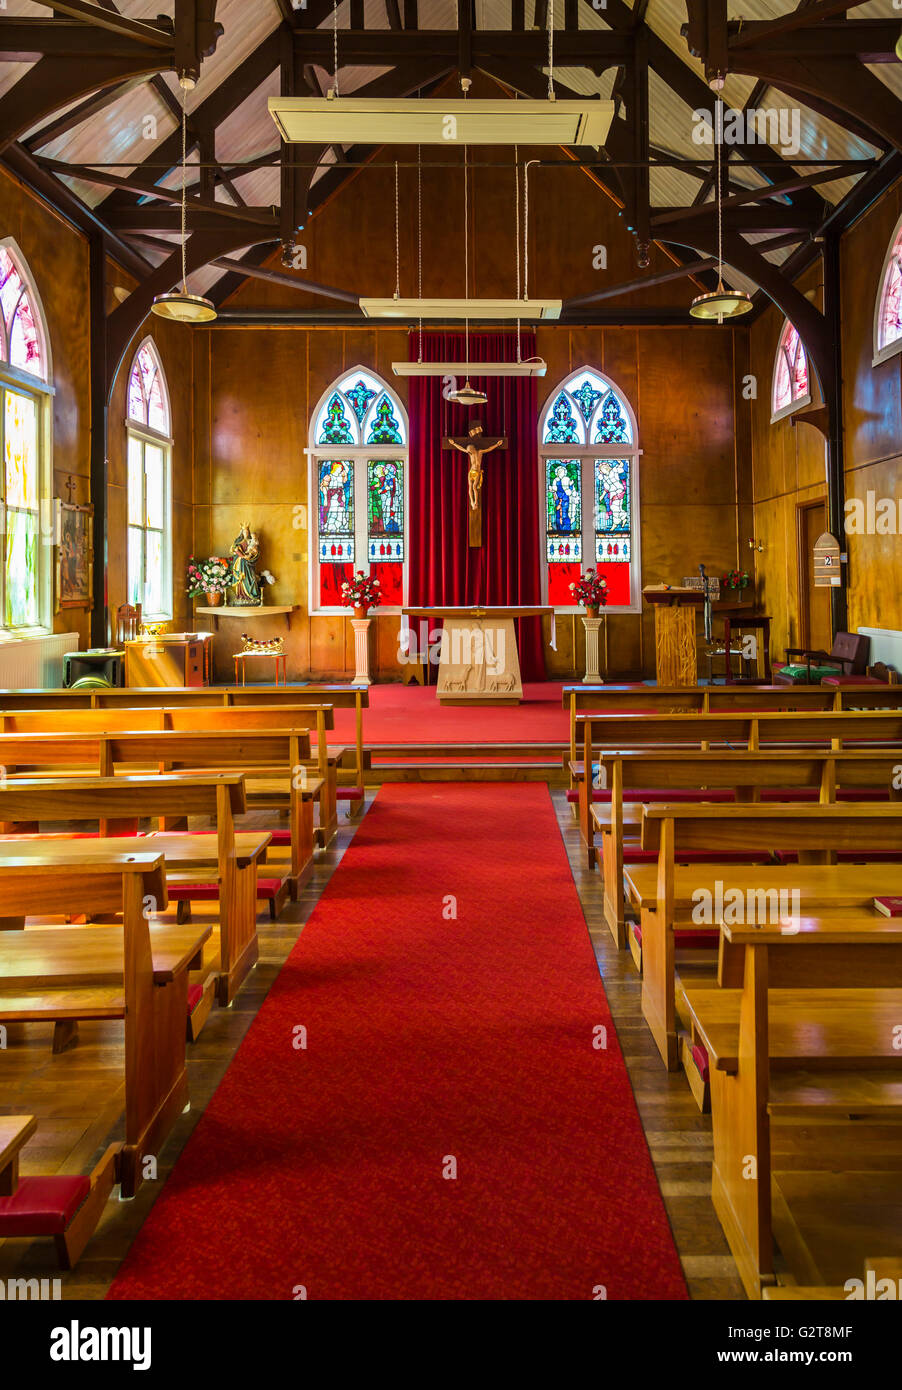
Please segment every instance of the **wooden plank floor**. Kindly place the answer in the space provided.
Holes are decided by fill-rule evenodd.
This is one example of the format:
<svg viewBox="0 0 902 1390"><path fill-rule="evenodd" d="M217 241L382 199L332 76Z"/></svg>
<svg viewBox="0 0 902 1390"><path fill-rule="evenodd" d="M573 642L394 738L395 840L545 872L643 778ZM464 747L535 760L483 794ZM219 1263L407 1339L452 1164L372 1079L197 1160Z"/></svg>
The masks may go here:
<svg viewBox="0 0 902 1390"><path fill-rule="evenodd" d="M710 1200L711 1138L710 1121L700 1115L682 1076L665 1073L639 1011L639 979L628 952L617 952L601 917L598 875L591 875L579 864L577 826L563 792L552 792L555 807L678 1248L693 1299L742 1299L743 1291ZM187 1050L191 1111L180 1119L160 1156L158 1180L146 1182L133 1202L109 1201L100 1225L75 1272L58 1272L51 1241L0 1241L0 1277L61 1277L63 1298L101 1299L162 1185L224 1073L359 823L341 817L339 833L328 852L318 855L315 870L298 903L288 903L276 923L270 922L265 908L259 916L260 961L229 1010L214 1008L200 1039ZM79 1046L57 1058L50 1054L51 1029L29 1029L29 1042L17 1043L0 1056L0 1112L38 1114L40 1127L23 1160L22 1172L87 1173L109 1140L116 1137L123 1102L121 1024L82 1024ZM198 921L216 908L198 904L193 914Z"/></svg>

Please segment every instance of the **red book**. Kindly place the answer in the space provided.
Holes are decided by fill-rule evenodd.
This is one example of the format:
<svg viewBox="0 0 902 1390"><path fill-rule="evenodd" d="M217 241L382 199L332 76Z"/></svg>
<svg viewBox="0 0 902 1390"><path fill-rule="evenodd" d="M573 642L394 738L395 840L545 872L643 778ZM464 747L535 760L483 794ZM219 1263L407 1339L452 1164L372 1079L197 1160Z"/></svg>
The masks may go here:
<svg viewBox="0 0 902 1390"><path fill-rule="evenodd" d="M887 917L902 917L902 897L893 896L874 897L873 904L876 909Z"/></svg>

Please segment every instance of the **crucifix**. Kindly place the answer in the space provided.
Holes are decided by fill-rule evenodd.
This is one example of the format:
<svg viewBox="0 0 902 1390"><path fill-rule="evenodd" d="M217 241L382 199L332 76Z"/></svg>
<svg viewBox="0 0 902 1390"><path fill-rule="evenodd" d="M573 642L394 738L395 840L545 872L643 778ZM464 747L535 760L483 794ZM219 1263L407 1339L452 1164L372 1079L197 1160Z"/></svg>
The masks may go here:
<svg viewBox="0 0 902 1390"><path fill-rule="evenodd" d="M474 421L470 426L466 437L461 438L447 437L443 439L443 449L453 448L468 456L469 464L467 477L469 508L469 547L478 547L482 546L482 523L481 492L484 480L482 461L485 454L493 450L507 448L507 437L489 437L484 435L481 421Z"/></svg>

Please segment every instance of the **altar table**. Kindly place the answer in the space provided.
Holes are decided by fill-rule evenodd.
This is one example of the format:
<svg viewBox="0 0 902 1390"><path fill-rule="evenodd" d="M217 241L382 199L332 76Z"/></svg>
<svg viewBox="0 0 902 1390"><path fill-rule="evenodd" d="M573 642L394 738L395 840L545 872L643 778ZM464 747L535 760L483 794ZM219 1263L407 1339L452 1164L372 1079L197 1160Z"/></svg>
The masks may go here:
<svg viewBox="0 0 902 1390"><path fill-rule="evenodd" d="M430 625L439 620L443 623L436 698L443 704L518 704L522 699L522 684L514 621L519 618L554 614L551 606L484 606L468 607L441 607L402 608L402 613L408 617L426 619Z"/></svg>

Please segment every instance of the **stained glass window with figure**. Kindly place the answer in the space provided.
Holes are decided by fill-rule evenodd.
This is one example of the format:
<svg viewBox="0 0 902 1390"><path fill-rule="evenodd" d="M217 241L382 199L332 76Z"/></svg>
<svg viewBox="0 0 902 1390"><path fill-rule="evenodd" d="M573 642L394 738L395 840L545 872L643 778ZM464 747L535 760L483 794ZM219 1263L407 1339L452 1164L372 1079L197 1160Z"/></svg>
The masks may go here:
<svg viewBox="0 0 902 1390"><path fill-rule="evenodd" d="M573 374L552 393L541 418L539 443L544 499L544 547L547 601L559 609L574 609L570 586L586 568L593 567L607 579L609 608L636 612L640 606L638 561L634 540L637 505L636 472L638 456L634 418L625 397L613 383L591 368Z"/></svg>
<svg viewBox="0 0 902 1390"><path fill-rule="evenodd" d="M810 402L809 377L807 356L799 335L793 324L786 320L779 341L774 368L772 398L772 419L776 420L790 414L801 406Z"/></svg>
<svg viewBox="0 0 902 1390"><path fill-rule="evenodd" d="M403 606L406 595L406 524L407 419L402 404L386 384L366 369L358 368L337 381L327 390L314 414L310 449L317 500L315 512L316 546L312 576L315 612L339 609L342 583L361 568L380 580L384 608Z"/></svg>
<svg viewBox="0 0 902 1390"><path fill-rule="evenodd" d="M6 519L0 587L0 626L9 629L30 629L49 625L50 568L52 529L48 513L42 528L42 514L49 506L49 440L50 426L49 365L44 325L37 292L17 249L9 241L0 245L0 443L3 459L2 496Z"/></svg>

